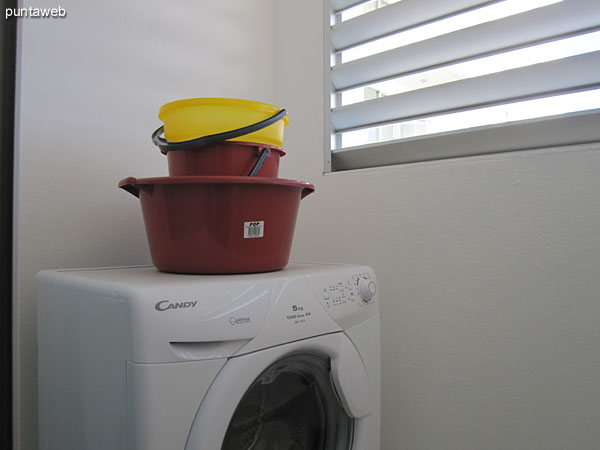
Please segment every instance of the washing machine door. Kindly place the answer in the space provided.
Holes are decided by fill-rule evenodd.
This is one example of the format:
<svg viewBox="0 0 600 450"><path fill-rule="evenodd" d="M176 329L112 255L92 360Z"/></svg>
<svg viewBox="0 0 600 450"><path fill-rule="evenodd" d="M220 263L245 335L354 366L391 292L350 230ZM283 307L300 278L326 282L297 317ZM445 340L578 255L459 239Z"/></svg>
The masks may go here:
<svg viewBox="0 0 600 450"><path fill-rule="evenodd" d="M204 398L197 412L185 450L361 450L370 448L361 436L367 436L363 419L371 413L371 401L366 371L357 350L344 333L334 333L271 348L232 358L224 366Z"/></svg>

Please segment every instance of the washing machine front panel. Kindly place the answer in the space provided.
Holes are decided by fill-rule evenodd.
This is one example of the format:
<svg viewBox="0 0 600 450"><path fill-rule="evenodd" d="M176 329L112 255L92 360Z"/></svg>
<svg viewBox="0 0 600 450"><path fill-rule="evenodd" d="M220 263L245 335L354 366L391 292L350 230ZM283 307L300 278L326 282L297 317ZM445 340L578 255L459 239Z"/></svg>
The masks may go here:
<svg viewBox="0 0 600 450"><path fill-rule="evenodd" d="M158 285L129 292L125 291L118 294L127 301L131 319L131 348L129 360L138 363L150 363L173 362L184 360L197 360L228 356L240 346L235 343L252 339L262 327L267 313L270 295L269 281L264 279L251 279L239 278L216 279L212 278L197 278L195 283L180 283L175 287L167 285ZM221 350L231 350L230 354L220 351L214 354L213 343L234 343L232 348L222 346Z"/></svg>
<svg viewBox="0 0 600 450"><path fill-rule="evenodd" d="M285 450L371 450L360 436L366 436L364 419L371 414L368 378L356 349L344 333L336 332L231 358L222 369L205 396L195 417L185 450L270 450L275 448Z"/></svg>
<svg viewBox="0 0 600 450"><path fill-rule="evenodd" d="M280 276L272 279L270 286L270 299L267 316L261 329L249 342L234 353L239 355L281 344L324 334L348 329L370 319L378 314L377 284L374 272L367 266L337 266L319 270L304 269L285 272Z"/></svg>
<svg viewBox="0 0 600 450"><path fill-rule="evenodd" d="M307 283L303 274L291 272L287 277L275 278L270 282L270 301L267 314L262 327L251 341L235 353L238 355L253 352L266 348L333 332L342 331L339 326L324 310Z"/></svg>

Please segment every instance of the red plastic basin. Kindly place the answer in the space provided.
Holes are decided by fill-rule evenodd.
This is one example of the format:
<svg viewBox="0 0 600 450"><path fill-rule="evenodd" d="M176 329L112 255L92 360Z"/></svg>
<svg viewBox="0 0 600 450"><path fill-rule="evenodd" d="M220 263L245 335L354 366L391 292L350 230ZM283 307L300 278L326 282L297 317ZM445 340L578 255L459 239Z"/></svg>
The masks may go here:
<svg viewBox="0 0 600 450"><path fill-rule="evenodd" d="M278 176L279 160L286 153L279 147L269 145L246 142L225 141L215 144L211 144L189 149L166 152L170 176L212 176L216 175L229 176L247 176L257 161L264 148L269 149L269 153L256 176L276 178Z"/></svg>
<svg viewBox="0 0 600 450"><path fill-rule="evenodd" d="M223 274L261 272L281 269L288 263L300 200L314 191L314 187L309 183L291 180L250 177L189 177L130 178L119 181L119 187L128 191L140 199L152 259L155 266L162 271L182 273L211 274Z"/></svg>

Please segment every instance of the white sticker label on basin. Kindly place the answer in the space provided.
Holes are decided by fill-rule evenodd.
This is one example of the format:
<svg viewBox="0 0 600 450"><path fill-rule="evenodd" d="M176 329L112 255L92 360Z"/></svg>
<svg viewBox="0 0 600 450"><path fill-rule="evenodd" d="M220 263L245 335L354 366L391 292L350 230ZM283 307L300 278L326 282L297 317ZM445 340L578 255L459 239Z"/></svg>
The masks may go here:
<svg viewBox="0 0 600 450"><path fill-rule="evenodd" d="M255 221L251 222L244 222L244 238L260 238L264 236L264 221Z"/></svg>

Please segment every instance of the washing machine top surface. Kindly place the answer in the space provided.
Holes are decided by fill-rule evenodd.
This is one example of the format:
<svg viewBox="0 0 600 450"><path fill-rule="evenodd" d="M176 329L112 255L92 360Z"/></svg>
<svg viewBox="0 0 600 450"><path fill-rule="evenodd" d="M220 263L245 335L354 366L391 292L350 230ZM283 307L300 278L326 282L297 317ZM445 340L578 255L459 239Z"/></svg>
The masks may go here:
<svg viewBox="0 0 600 450"><path fill-rule="evenodd" d="M378 314L375 273L365 266L306 263L292 263L281 271L256 274L226 275L188 275L159 272L153 266L44 271L37 275L40 283L69 286L94 295L95 301L122 302L127 312L130 341L128 345L130 361L144 363L167 362L212 359L244 354L285 343L345 330Z"/></svg>

